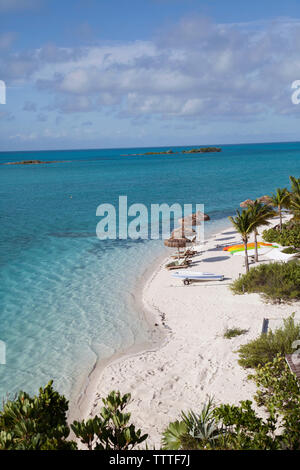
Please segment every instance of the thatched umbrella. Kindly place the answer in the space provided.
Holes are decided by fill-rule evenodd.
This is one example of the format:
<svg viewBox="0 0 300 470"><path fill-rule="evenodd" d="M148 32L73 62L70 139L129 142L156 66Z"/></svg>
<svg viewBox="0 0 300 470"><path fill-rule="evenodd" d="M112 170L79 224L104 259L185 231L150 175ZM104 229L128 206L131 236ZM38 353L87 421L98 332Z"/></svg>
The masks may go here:
<svg viewBox="0 0 300 470"><path fill-rule="evenodd" d="M264 204L269 205L273 205L272 202L272 200L270 196L266 195L259 197L258 200L258 201Z"/></svg>
<svg viewBox="0 0 300 470"><path fill-rule="evenodd" d="M248 199L240 203L240 207L244 208L248 208L249 206L253 205L255 201L250 199Z"/></svg>
<svg viewBox="0 0 300 470"><path fill-rule="evenodd" d="M179 223L184 226L184 225L189 226L194 226L201 225L201 221L209 221L210 219L209 215L204 213L200 211L195 212L197 213L193 213L189 215L179 219L178 220Z"/></svg>
<svg viewBox="0 0 300 470"><path fill-rule="evenodd" d="M196 234L196 231L189 227L186 227L182 226L178 228L177 228L172 232L171 236L172 240L174 238L182 238L180 237L186 238L190 240L194 238Z"/></svg>
<svg viewBox="0 0 300 470"><path fill-rule="evenodd" d="M171 238L164 240L164 244L165 246L178 249L178 260L180 256L180 248L185 248L187 243L189 241L187 238L183 237L179 238Z"/></svg>
<svg viewBox="0 0 300 470"><path fill-rule="evenodd" d="M272 201L270 197L266 195L263 196L258 198L257 201L260 203L268 205L272 205ZM241 201L240 207L245 208L246 208L254 204L255 202L254 200L248 199L242 202Z"/></svg>

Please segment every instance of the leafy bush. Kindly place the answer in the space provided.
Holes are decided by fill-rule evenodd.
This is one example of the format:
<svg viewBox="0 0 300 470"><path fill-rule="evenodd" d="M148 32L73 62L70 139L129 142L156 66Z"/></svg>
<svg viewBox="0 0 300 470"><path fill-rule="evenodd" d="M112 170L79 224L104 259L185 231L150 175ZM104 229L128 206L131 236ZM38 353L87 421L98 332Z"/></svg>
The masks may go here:
<svg viewBox="0 0 300 470"><path fill-rule="evenodd" d="M281 232L274 228L267 229L263 231L262 236L265 241L271 243L276 242L283 246L288 246L290 245L296 247L300 247L300 224L297 224L289 228L288 224L284 224Z"/></svg>
<svg viewBox="0 0 300 470"><path fill-rule="evenodd" d="M237 328L233 328L229 329L229 328L225 331L224 336L224 338L229 339L230 339L234 337L242 335L248 332L248 330L244 329Z"/></svg>
<svg viewBox="0 0 300 470"><path fill-rule="evenodd" d="M292 247L289 247L282 249L281 252L287 254L292 254L299 253L300 255L300 252L296 249Z"/></svg>
<svg viewBox="0 0 300 470"><path fill-rule="evenodd" d="M249 368L253 368L264 365L269 362L271 362L279 353L282 357L286 354L290 354L293 352L292 343L300 337L300 324L295 324L293 315L284 320L284 326L275 330L275 333L270 330L267 334L262 334L257 339L253 340L246 344L241 346L238 351L239 355L239 363L242 367Z"/></svg>
<svg viewBox="0 0 300 470"><path fill-rule="evenodd" d="M44 389L40 387L39 396L30 397L27 393L20 392L17 398L6 402L0 415L0 450L77 450L76 442L67 440L70 430L66 418L66 413L68 409L68 400L53 389L51 380ZM130 399L130 393L121 397L120 392L111 392L106 399L102 399L104 406L100 411L100 416L81 422L76 421L70 425L77 438L91 450L127 450L132 449L147 438L146 434L142 435L140 430L135 430L134 424L129 424L131 414L123 412Z"/></svg>
<svg viewBox="0 0 300 470"><path fill-rule="evenodd" d="M214 407L213 402L210 398L207 403L201 409L200 413L194 413L192 410L187 413L181 412L181 421L171 422L164 432L162 439L163 450L177 450L181 449L188 450L193 450L207 448L213 448L219 439L223 431L216 421L214 414Z"/></svg>
<svg viewBox="0 0 300 470"><path fill-rule="evenodd" d="M231 289L235 294L252 293L259 293L263 295L265 299L274 302L291 301L300 300L300 265L296 262L282 263L278 262L274 263L264 264L253 268L246 274L242 276L231 284Z"/></svg>
<svg viewBox="0 0 300 470"><path fill-rule="evenodd" d="M293 450L299 450L300 446L300 390L299 383L296 377L290 370L284 358L279 355L271 362L263 366L259 367L251 378L255 381L257 388L257 392L254 398L259 406L264 406L270 414L274 413L274 409L280 415L280 426L276 425L283 430L279 437L281 444L281 448Z"/></svg>
<svg viewBox="0 0 300 470"><path fill-rule="evenodd" d="M295 407L300 406L300 391L299 384L295 375L291 372L285 358L279 354L273 359L273 361L257 367L254 374L248 377L256 382L257 390L254 398L258 405L270 409L275 407L283 413L293 410Z"/></svg>
<svg viewBox="0 0 300 470"><path fill-rule="evenodd" d="M76 448L76 443L66 440L70 432L66 419L66 413L68 409L68 402L65 397L60 395L53 389L51 380L44 389L40 388L38 396L30 397L26 392L20 392L17 398L13 401L8 401L4 403L3 410L0 414L0 450L70 450Z"/></svg>
<svg viewBox="0 0 300 470"><path fill-rule="evenodd" d="M141 443L147 439L147 434L142 435L140 430L135 430L135 425L129 424L131 413L124 413L123 411L130 401L131 395L127 394L121 396L120 392L112 391L106 399L102 399L104 406L100 411L100 415L87 421L75 422L70 425L77 438L80 438L82 443L86 445L89 450L132 450L136 445Z"/></svg>
<svg viewBox="0 0 300 470"><path fill-rule="evenodd" d="M215 411L215 417L224 426L225 431L219 442L219 449L234 450L279 450L281 447L281 441L280 437L275 436L274 432L276 428L276 418L273 414L266 420L258 416L253 408L250 400L241 401L239 406L226 404L218 407Z"/></svg>

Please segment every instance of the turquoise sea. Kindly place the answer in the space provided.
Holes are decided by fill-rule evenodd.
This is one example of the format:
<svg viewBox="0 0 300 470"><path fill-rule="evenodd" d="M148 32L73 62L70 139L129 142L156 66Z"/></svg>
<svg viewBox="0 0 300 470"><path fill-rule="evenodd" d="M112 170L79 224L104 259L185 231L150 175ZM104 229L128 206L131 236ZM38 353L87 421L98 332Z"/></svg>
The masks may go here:
<svg viewBox="0 0 300 470"><path fill-rule="evenodd" d="M32 393L53 378L56 387L70 398L78 394L87 376L98 360L107 358L116 352L147 340L147 326L131 302L137 282L149 264L165 250L162 241L140 240L97 240L96 226L100 219L96 215L96 207L103 202L118 205L119 195L128 195L128 204L142 203L149 207L154 203L203 203L212 220L205 225L206 236L223 227L241 201L270 193L277 187L289 186L289 175L300 176L300 143L274 143L273 144L223 145L221 153L187 155L181 153L182 148L170 147L180 153L173 155L129 156L124 155L165 150L169 148L150 148L25 152L0 152L0 163L34 159L59 162L45 165L0 165L1 194L0 203L0 340L5 341L7 350L6 365L0 365L0 398L22 389Z"/></svg>

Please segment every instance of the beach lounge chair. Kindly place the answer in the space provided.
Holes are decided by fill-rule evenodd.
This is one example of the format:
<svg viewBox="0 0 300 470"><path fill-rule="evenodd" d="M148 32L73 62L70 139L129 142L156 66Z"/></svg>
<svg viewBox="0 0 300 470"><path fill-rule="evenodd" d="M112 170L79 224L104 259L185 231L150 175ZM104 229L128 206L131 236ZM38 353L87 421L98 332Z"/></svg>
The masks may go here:
<svg viewBox="0 0 300 470"><path fill-rule="evenodd" d="M166 265L166 268L169 270L180 269L189 267L191 263L191 260L185 259L181 261L175 261L170 263Z"/></svg>
<svg viewBox="0 0 300 470"><path fill-rule="evenodd" d="M171 258L176 259L183 259L188 257L192 257L200 253L198 253L195 251L189 250L185 250L187 251L183 253L178 256L179 255L172 255Z"/></svg>
<svg viewBox="0 0 300 470"><path fill-rule="evenodd" d="M188 249L187 251L186 249L185 255L188 256L193 256L197 254L198 254L200 253L194 250Z"/></svg>

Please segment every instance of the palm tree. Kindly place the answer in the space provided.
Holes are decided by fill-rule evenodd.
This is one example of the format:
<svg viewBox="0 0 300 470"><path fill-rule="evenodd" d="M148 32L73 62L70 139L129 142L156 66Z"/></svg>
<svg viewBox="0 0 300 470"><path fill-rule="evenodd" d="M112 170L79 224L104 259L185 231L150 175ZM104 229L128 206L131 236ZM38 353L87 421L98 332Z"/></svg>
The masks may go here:
<svg viewBox="0 0 300 470"><path fill-rule="evenodd" d="M245 251L245 261L246 273L250 272L249 271L249 266L247 246L248 241L250 235L254 229L253 224L253 217L248 207L248 209L241 211L237 210L236 213L237 214L235 218L230 216L229 219L237 231L241 234L244 245Z"/></svg>
<svg viewBox="0 0 300 470"><path fill-rule="evenodd" d="M271 195L272 204L273 206L278 208L278 210L280 221L280 231L282 231L282 208L287 207L289 203L290 194L289 193L286 188L276 188L276 193Z"/></svg>
<svg viewBox="0 0 300 470"><path fill-rule="evenodd" d="M270 225L269 219L276 216L276 212L269 206L261 203L256 199L252 204L248 206L248 210L251 214L252 224L254 234L255 254L255 261L258 262L258 244L257 242L258 228L263 225Z"/></svg>
<svg viewBox="0 0 300 470"><path fill-rule="evenodd" d="M300 194L295 193L295 194L292 195L290 202L290 211L292 212L293 216L293 222L298 223L300 222Z"/></svg>
<svg viewBox="0 0 300 470"><path fill-rule="evenodd" d="M289 177L291 184L292 189L291 193L295 194L299 194L300 196L300 178L296 178L292 176Z"/></svg>
<svg viewBox="0 0 300 470"><path fill-rule="evenodd" d="M300 219L300 178L296 178L292 176L290 176L291 187L292 189L290 193L289 208L293 216L291 223L299 223Z"/></svg>

